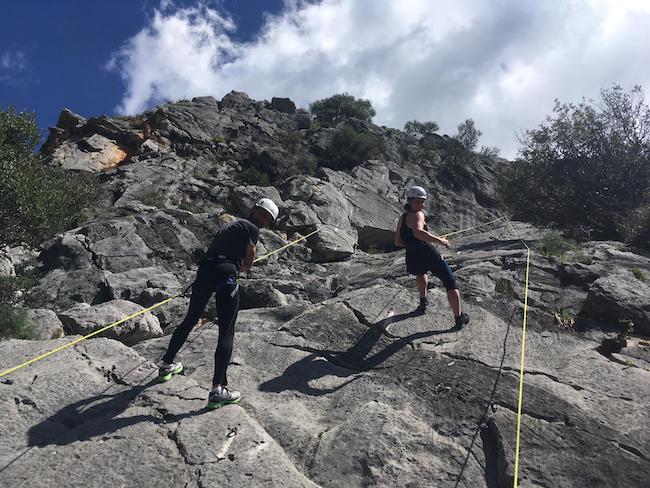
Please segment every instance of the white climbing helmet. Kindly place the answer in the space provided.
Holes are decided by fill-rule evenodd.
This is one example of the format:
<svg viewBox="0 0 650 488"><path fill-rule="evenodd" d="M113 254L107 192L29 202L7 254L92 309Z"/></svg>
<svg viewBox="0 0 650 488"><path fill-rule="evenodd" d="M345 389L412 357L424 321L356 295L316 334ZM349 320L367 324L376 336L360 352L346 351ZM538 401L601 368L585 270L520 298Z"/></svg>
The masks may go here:
<svg viewBox="0 0 650 488"><path fill-rule="evenodd" d="M261 198L255 203L255 207L261 208L265 210L272 216L274 221L278 217L279 213L278 207L271 199L267 198Z"/></svg>
<svg viewBox="0 0 650 488"><path fill-rule="evenodd" d="M406 195L407 198L416 198L427 199L427 194L423 187L417 186L413 186L407 190Z"/></svg>

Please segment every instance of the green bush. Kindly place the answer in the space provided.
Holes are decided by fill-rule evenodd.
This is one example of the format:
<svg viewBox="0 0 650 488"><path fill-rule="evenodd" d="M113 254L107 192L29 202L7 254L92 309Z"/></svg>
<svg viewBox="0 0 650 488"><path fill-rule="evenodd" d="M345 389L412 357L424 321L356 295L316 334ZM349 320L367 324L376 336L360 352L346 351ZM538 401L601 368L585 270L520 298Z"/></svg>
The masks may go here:
<svg viewBox="0 0 650 488"><path fill-rule="evenodd" d="M278 168L279 178L282 182L283 181L292 176L301 174L304 175L314 175L318 166L317 160L314 155L303 149L294 154L291 155L281 162Z"/></svg>
<svg viewBox="0 0 650 488"><path fill-rule="evenodd" d="M619 227L626 241L626 242L643 249L650 250L650 204L646 204L629 212L627 216L621 223ZM646 201L650 200L647 196Z"/></svg>
<svg viewBox="0 0 650 488"><path fill-rule="evenodd" d="M324 165L339 170L341 169L346 170L351 169L367 160L379 157L384 152L384 143L381 138L368 133L359 132L349 125L344 125L333 134L325 151L325 160Z"/></svg>
<svg viewBox="0 0 650 488"><path fill-rule="evenodd" d="M578 247L575 242L564 238L557 232L550 232L543 237L539 247L539 251L546 256L551 257L555 257L562 258L566 252L574 250Z"/></svg>
<svg viewBox="0 0 650 488"><path fill-rule="evenodd" d="M9 244L25 242L35 246L57 233L75 226L82 220L84 209L93 205L104 195L96 176L45 166L33 152L40 139L40 134L36 126L33 114L17 113L12 107L5 111L0 109L0 229L2 229L2 242Z"/></svg>
<svg viewBox="0 0 650 488"><path fill-rule="evenodd" d="M27 290L33 287L37 284L37 279L31 276L26 276L20 275L15 277L7 276L0 276L0 304L11 305L15 304L15 296L17 292Z"/></svg>
<svg viewBox="0 0 650 488"><path fill-rule="evenodd" d="M643 272L643 271L638 268L635 267L630 270L635 278L639 280L640 281L645 282L648 280Z"/></svg>
<svg viewBox="0 0 650 488"><path fill-rule="evenodd" d="M510 280L503 278L497 278L495 282L495 292L499 293L509 299L516 299L517 295L513 284Z"/></svg>
<svg viewBox="0 0 650 488"><path fill-rule="evenodd" d="M357 99L353 96L346 93L341 94L336 94L330 97L316 101L310 104L310 112L315 115L318 122L325 125L333 125L342 120L349 118L355 118L370 122L376 113L369 100L361 99Z"/></svg>
<svg viewBox="0 0 650 488"><path fill-rule="evenodd" d="M33 328L25 311L15 308L17 292L27 290L36 284L36 280L31 277L25 276L18 276L14 277L4 276L0 276L0 337L4 338L33 339L34 335Z"/></svg>
<svg viewBox="0 0 650 488"><path fill-rule="evenodd" d="M404 126L404 130L406 134L411 136L419 140L425 137L433 134L440 129L437 123L432 121L420 122L416 120L406 122Z"/></svg>
<svg viewBox="0 0 650 488"><path fill-rule="evenodd" d="M165 198L163 193L159 191L154 190L143 194L140 197L140 202L145 205L152 206L158 208L165 208Z"/></svg>
<svg viewBox="0 0 650 488"><path fill-rule="evenodd" d="M650 232L650 209L643 209L644 197L650 190L650 108L645 104L642 89L638 86L628 93L623 91L619 85L602 91L599 103L584 100L577 104L563 104L557 101L551 116L537 128L526 132L520 140L519 158L508 166L499 179L498 186L502 201L511 209L514 218L544 225L550 225L567 230L577 229L588 238L605 239L628 239L647 249Z"/></svg>
<svg viewBox="0 0 650 488"><path fill-rule="evenodd" d="M454 138L463 145L464 148L469 151L473 151L477 147L479 139L482 133L476 126L474 121L470 117L457 126L457 133Z"/></svg>
<svg viewBox="0 0 650 488"><path fill-rule="evenodd" d="M7 305L0 304L0 337L3 338L30 339L34 339L35 333L33 329L33 325L29 319L26 311L15 309Z"/></svg>
<svg viewBox="0 0 650 488"><path fill-rule="evenodd" d="M270 179L268 174L261 171L255 168L247 167L242 170L239 174L239 180L249 185L266 186L270 185Z"/></svg>

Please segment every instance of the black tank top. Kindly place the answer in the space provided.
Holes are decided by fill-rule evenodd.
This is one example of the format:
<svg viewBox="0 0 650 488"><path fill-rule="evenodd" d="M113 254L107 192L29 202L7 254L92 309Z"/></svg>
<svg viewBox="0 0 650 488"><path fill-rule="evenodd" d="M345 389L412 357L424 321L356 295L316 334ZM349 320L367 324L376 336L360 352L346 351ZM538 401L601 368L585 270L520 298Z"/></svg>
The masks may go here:
<svg viewBox="0 0 650 488"><path fill-rule="evenodd" d="M415 236L412 229L407 226L406 221L407 212L403 214L401 218L402 222L400 229L400 236L404 244L406 249L410 249L422 245L426 245L426 242L418 239ZM427 226L425 221L424 230L428 230Z"/></svg>

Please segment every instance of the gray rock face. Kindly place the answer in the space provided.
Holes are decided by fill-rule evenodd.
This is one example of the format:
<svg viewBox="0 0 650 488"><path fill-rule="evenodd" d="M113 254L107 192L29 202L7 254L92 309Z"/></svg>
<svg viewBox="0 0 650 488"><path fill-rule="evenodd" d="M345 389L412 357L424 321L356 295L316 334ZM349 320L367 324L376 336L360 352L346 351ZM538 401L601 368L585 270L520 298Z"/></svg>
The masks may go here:
<svg viewBox="0 0 650 488"><path fill-rule="evenodd" d="M352 230L347 231L334 227L325 226L321 228L320 232L309 238L308 242L311 246L313 259L317 262L328 262L344 260L350 257L355 251L354 247L357 240L356 232Z"/></svg>
<svg viewBox="0 0 650 488"><path fill-rule="evenodd" d="M86 335L97 330L143 310L144 308L132 302L124 300L113 300L94 306L86 304L79 304L59 314L60 319L67 334L77 334ZM105 336L117 339L127 345L132 345L143 340L161 336L162 332L158 319L149 312L147 312L105 331Z"/></svg>
<svg viewBox="0 0 650 488"><path fill-rule="evenodd" d="M26 311L34 331L35 340L47 340L61 338L64 334L64 330L61 322L53 311L46 309L35 309Z"/></svg>
<svg viewBox="0 0 650 488"><path fill-rule="evenodd" d="M7 245L4 249L0 249L0 276L15 276L15 269L12 261L8 253L9 249Z"/></svg>
<svg viewBox="0 0 650 488"><path fill-rule="evenodd" d="M277 111L289 114L294 114L296 111L296 106L294 102L288 98L273 97L271 101L271 109Z"/></svg>
<svg viewBox="0 0 650 488"><path fill-rule="evenodd" d="M99 134L95 134L87 139L82 139L77 142L73 141L65 141L51 152L51 159L54 163L67 169L80 170L92 172L99 172L114 168L127 159L128 153L126 149L115 142Z"/></svg>
<svg viewBox="0 0 650 488"><path fill-rule="evenodd" d="M635 278L633 274L628 271L607 276L597 279L592 285L580 312L580 318L593 320L614 328L619 327L622 331L625 327L624 321L631 320L639 333L650 335L650 288L646 283Z"/></svg>
<svg viewBox="0 0 650 488"><path fill-rule="evenodd" d="M296 129L300 130L309 129L312 127L312 119L313 121L312 115L308 112L299 109L296 111L295 118L295 125Z"/></svg>

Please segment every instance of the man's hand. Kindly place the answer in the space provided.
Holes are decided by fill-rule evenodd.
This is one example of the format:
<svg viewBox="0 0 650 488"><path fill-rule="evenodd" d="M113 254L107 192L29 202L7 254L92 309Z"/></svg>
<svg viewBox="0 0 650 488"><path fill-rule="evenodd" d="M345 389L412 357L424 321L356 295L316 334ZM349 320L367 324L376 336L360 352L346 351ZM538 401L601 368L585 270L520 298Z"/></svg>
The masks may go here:
<svg viewBox="0 0 650 488"><path fill-rule="evenodd" d="M240 272L246 272L250 271L254 261L256 252L256 246L249 244L246 249L244 258L242 263L240 267Z"/></svg>
<svg viewBox="0 0 650 488"><path fill-rule="evenodd" d="M451 247L450 246L450 241L443 237L438 237L438 242L443 245L447 248Z"/></svg>

